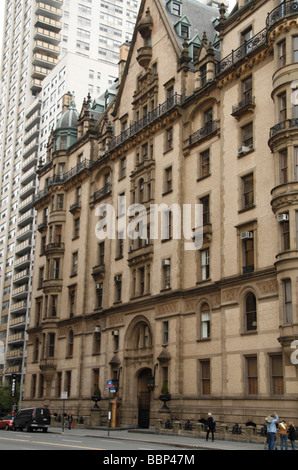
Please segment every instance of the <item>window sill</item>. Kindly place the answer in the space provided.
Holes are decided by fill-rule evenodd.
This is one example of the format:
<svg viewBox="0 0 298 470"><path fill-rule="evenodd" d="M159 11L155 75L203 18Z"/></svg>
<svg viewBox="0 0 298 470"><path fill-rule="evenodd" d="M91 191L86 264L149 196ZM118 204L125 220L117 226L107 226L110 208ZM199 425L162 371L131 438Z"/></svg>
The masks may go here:
<svg viewBox="0 0 298 470"><path fill-rule="evenodd" d="M238 213L239 214L249 211L257 207L256 206L255 204L251 204L251 205L245 207L239 210Z"/></svg>

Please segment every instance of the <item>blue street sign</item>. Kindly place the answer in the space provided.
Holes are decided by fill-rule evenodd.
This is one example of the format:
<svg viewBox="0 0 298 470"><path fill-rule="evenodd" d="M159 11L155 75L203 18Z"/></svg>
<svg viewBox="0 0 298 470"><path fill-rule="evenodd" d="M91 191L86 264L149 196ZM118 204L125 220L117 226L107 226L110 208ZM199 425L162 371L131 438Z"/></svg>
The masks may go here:
<svg viewBox="0 0 298 470"><path fill-rule="evenodd" d="M107 386L110 388L114 387L113 381L112 380L108 380L107 382Z"/></svg>

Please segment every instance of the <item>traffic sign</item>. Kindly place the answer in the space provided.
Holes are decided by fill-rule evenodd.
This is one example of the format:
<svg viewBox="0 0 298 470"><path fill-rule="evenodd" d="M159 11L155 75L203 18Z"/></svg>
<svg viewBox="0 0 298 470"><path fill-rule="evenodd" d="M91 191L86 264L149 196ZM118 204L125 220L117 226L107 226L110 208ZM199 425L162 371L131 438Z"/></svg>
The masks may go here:
<svg viewBox="0 0 298 470"><path fill-rule="evenodd" d="M107 383L107 385L109 388L113 388L114 386L113 381L112 380L108 380Z"/></svg>
<svg viewBox="0 0 298 470"><path fill-rule="evenodd" d="M67 400L68 398L68 392L62 392L61 395L61 399L63 400Z"/></svg>

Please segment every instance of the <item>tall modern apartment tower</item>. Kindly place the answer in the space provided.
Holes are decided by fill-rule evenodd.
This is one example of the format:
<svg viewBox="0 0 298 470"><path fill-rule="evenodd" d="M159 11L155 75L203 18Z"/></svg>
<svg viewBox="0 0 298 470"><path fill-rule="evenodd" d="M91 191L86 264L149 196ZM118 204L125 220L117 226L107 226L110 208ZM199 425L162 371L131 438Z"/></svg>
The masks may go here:
<svg viewBox="0 0 298 470"><path fill-rule="evenodd" d="M98 2L82 0L45 0L41 2L33 0L6 0L3 39L3 49L0 89L0 304L1 308L0 329L1 353L0 376L8 384L14 374L20 386L21 396L26 368L26 328L29 322L30 310L31 277L34 259L35 221L33 203L37 185L36 172L45 130L43 119L45 109L43 83L67 52L76 54L86 61L90 58L89 75L91 82L86 82L86 95L93 90L93 98L104 91L118 74L119 45L131 38L139 2L138 0L128 0L124 3L116 0ZM47 96L53 81L47 80ZM56 106L55 120L60 116ZM62 84L68 92L68 82ZM100 69L94 70L95 61ZM102 80L97 83L94 76ZM55 81L55 87L60 86Z"/></svg>

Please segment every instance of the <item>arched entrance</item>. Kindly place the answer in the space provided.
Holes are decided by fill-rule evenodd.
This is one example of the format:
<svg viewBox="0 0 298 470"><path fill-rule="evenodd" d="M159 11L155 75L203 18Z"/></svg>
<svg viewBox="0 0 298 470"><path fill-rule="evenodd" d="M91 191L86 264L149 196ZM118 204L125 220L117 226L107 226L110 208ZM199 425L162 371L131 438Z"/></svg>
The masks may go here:
<svg viewBox="0 0 298 470"><path fill-rule="evenodd" d="M147 380L148 376L152 375L151 369L145 369L140 372L138 379L138 428L149 428L150 420L150 401L151 397L147 385Z"/></svg>

